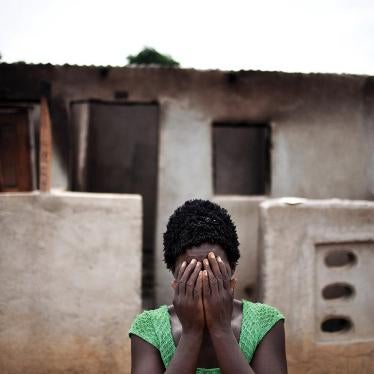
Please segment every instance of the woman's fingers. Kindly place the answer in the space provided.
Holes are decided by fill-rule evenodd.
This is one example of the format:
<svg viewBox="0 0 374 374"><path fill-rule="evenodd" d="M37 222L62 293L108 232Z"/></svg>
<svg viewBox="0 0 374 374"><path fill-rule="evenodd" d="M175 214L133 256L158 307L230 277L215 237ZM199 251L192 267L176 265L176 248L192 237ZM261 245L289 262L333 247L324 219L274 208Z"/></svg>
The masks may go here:
<svg viewBox="0 0 374 374"><path fill-rule="evenodd" d="M226 290L228 290L230 287L230 278L225 264L221 258L221 257L218 256L217 259L218 265L220 269L221 273L223 277L223 285Z"/></svg>
<svg viewBox="0 0 374 374"><path fill-rule="evenodd" d="M207 272L209 284L210 292L210 294L218 294L218 282L210 268L209 261L206 259L204 259L204 267L206 272Z"/></svg>
<svg viewBox="0 0 374 374"><path fill-rule="evenodd" d="M210 296L210 289L209 285L208 274L207 270L205 270L201 273L203 273L202 277L203 289L203 294L204 298Z"/></svg>
<svg viewBox="0 0 374 374"><path fill-rule="evenodd" d="M183 262L178 270L178 274L176 280L175 293L178 295L186 295L194 298L199 297L203 294L209 296L212 294L219 294L223 288L227 290L231 290L231 267L223 261L220 257L216 257L214 253L210 251L208 258L204 259L203 265L195 259L192 259L188 265L186 261ZM202 273L202 267L206 270ZM198 277L201 272L200 278Z"/></svg>
<svg viewBox="0 0 374 374"><path fill-rule="evenodd" d="M203 271L200 270L197 278L194 290L194 298L197 299L201 299L203 290Z"/></svg>
<svg viewBox="0 0 374 374"><path fill-rule="evenodd" d="M195 260L195 267L190 276L187 280L186 285L186 292L187 296L193 297L194 296L194 292L196 281L198 277L199 273L201 269L201 262L197 262L197 264Z"/></svg>
<svg viewBox="0 0 374 374"><path fill-rule="evenodd" d="M228 272L225 264L219 255L218 257L217 255L217 262L222 275L224 278L228 277Z"/></svg>
<svg viewBox="0 0 374 374"><path fill-rule="evenodd" d="M175 291L178 295L179 293L179 282L183 274L186 267L186 261L183 261L183 262L179 268L178 273L176 279L176 284Z"/></svg>
<svg viewBox="0 0 374 374"><path fill-rule="evenodd" d="M182 295L186 293L186 285L188 278L189 280L190 275L194 269L196 265L196 259L192 259L185 269L181 277L178 282L179 294Z"/></svg>
<svg viewBox="0 0 374 374"><path fill-rule="evenodd" d="M218 289L220 292L223 287L223 274L222 274L216 257L214 253L212 252L211 251L208 255L209 263L211 270L213 274L217 281Z"/></svg>
<svg viewBox="0 0 374 374"><path fill-rule="evenodd" d="M232 274L232 270L230 265L229 264L225 264L225 265L227 272L228 278L231 279Z"/></svg>
<svg viewBox="0 0 374 374"><path fill-rule="evenodd" d="M176 281L179 281L181 278L184 272L186 265L187 265L186 260L185 262L184 260L179 268L177 276Z"/></svg>
<svg viewBox="0 0 374 374"><path fill-rule="evenodd" d="M208 270L209 285L211 290L211 294L216 295L220 294L219 293L219 289L218 282L211 270Z"/></svg>
<svg viewBox="0 0 374 374"><path fill-rule="evenodd" d="M226 268L228 273L228 279L230 280L229 285L229 289L232 296L234 295L234 291L236 284L236 279L232 278L232 270L230 265L226 264Z"/></svg>

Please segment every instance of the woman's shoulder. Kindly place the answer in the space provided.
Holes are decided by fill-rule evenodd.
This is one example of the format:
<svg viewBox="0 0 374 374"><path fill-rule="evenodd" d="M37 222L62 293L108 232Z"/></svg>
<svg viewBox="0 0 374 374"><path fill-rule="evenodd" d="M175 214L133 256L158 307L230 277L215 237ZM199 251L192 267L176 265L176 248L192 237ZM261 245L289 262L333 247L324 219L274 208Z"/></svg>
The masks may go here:
<svg viewBox="0 0 374 374"><path fill-rule="evenodd" d="M158 338L157 331L165 320L165 313L167 313L167 305L163 305L158 308L150 310L145 310L137 315L133 321L130 328L129 332L129 336L136 335L140 337L158 348Z"/></svg>
<svg viewBox="0 0 374 374"><path fill-rule="evenodd" d="M243 321L246 321L243 325L244 330L248 330L258 342L273 328L275 324L281 320L285 319L284 315L275 307L264 303L254 302L243 300Z"/></svg>
<svg viewBox="0 0 374 374"><path fill-rule="evenodd" d="M272 319L274 318L279 319L283 319L285 318L281 311L275 307L264 303L256 302L252 302L244 299L242 300L243 304L243 314L248 313L255 317L262 319Z"/></svg>
<svg viewBox="0 0 374 374"><path fill-rule="evenodd" d="M240 337L240 346L248 361L250 362L257 347L265 336L279 321L284 319L283 314L275 307L265 304L257 302L253 302L246 300L242 300L243 309L243 313Z"/></svg>
<svg viewBox="0 0 374 374"><path fill-rule="evenodd" d="M132 327L135 326L144 326L156 323L160 318L164 317L168 310L166 305L161 305L161 306L155 309L145 310L137 315L134 319L132 323Z"/></svg>
<svg viewBox="0 0 374 374"><path fill-rule="evenodd" d="M153 309L146 309L144 310L136 316L135 320L139 318L139 319L150 318L154 318L165 313L165 310L166 312L168 308L166 305L162 305L157 308Z"/></svg>

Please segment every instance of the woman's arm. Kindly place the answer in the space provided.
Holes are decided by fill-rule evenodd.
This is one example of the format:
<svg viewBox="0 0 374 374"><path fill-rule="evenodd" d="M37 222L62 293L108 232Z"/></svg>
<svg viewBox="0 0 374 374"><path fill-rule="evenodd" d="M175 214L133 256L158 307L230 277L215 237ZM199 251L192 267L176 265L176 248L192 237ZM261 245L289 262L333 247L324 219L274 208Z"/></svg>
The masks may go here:
<svg viewBox="0 0 374 374"><path fill-rule="evenodd" d="M167 374L188 374L195 373L203 336L203 332L205 324L202 300L202 279L201 264L193 259L187 267L186 261L180 267L176 281L173 303L175 311L182 325L182 334L172 359L166 370L165 369L160 356L160 352L154 347L140 338L133 335L131 339L132 355L132 374L166 373Z"/></svg>
<svg viewBox="0 0 374 374"><path fill-rule="evenodd" d="M159 351L152 345L135 335L131 335L131 359L132 361L131 374L158 374L165 373L169 374L176 373L188 373L190 374L195 372L197 360L200 350L202 339L197 335L187 335L182 333L180 340L175 353L166 371L165 370Z"/></svg>
<svg viewBox="0 0 374 374"><path fill-rule="evenodd" d="M250 366L241 351L239 346L233 333L227 332L222 332L215 334L211 334L212 340L220 366L222 373L233 373L237 374L244 373L269 374L287 374L287 366L285 348L285 342L284 325L283 321L278 321L263 339L257 348Z"/></svg>
<svg viewBox="0 0 374 374"><path fill-rule="evenodd" d="M208 261L204 260L204 265L205 269L203 279L203 300L206 322L219 364L222 373L249 374L282 374L287 373L287 368L285 350L283 321L278 321L263 339L257 348L250 366L243 354L231 328L231 320L233 300L233 291L230 284L231 274L231 269L223 263L221 259L215 257L214 253L210 253L208 257Z"/></svg>
<svg viewBox="0 0 374 374"><path fill-rule="evenodd" d="M220 257L216 258L214 252L209 252L208 259L204 260L203 287L203 300L206 322L219 365L220 369L223 374L255 374L241 351L231 326L231 322L233 307L233 290L230 283L231 277L231 269L225 265Z"/></svg>
<svg viewBox="0 0 374 374"><path fill-rule="evenodd" d="M150 373L159 374L164 373L164 366L161 359L160 352L152 345L145 341L141 338L135 335L131 335L131 374L141 374Z"/></svg>
<svg viewBox="0 0 374 374"><path fill-rule="evenodd" d="M283 320L279 320L265 336L257 348L251 362L251 365L255 373L262 373L287 374L287 364L285 346L285 339L284 324Z"/></svg>

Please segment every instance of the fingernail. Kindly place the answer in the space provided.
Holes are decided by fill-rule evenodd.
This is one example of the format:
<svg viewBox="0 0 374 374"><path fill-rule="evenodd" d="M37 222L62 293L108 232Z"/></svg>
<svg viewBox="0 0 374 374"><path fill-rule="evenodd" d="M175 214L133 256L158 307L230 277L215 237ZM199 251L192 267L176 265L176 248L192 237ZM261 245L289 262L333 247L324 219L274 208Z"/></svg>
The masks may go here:
<svg viewBox="0 0 374 374"><path fill-rule="evenodd" d="M209 266L209 261L206 259L204 259L204 264L207 266Z"/></svg>
<svg viewBox="0 0 374 374"><path fill-rule="evenodd" d="M199 277L202 277L203 272L201 270L199 273Z"/></svg>
<svg viewBox="0 0 374 374"><path fill-rule="evenodd" d="M205 269L203 273L204 273L204 276L207 276L207 271Z"/></svg>
<svg viewBox="0 0 374 374"><path fill-rule="evenodd" d="M210 252L209 255L211 258L215 258L215 256L213 252Z"/></svg>
<svg viewBox="0 0 374 374"><path fill-rule="evenodd" d="M222 262L222 258L221 260L220 256L217 257L218 262Z"/></svg>
<svg viewBox="0 0 374 374"><path fill-rule="evenodd" d="M181 266L182 267L184 267L186 265L186 261L184 261Z"/></svg>
<svg viewBox="0 0 374 374"><path fill-rule="evenodd" d="M201 262L199 262L201 261L197 262L196 266L199 267L201 266Z"/></svg>
<svg viewBox="0 0 374 374"><path fill-rule="evenodd" d="M196 259L192 259L191 262L191 264L195 264L196 263Z"/></svg>

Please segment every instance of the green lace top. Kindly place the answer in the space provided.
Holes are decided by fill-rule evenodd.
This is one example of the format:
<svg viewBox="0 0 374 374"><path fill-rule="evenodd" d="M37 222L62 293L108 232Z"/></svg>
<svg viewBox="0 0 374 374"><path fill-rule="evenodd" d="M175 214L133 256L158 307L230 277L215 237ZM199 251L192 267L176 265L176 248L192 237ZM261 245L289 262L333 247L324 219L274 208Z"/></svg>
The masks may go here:
<svg viewBox="0 0 374 374"><path fill-rule="evenodd" d="M133 322L128 335L135 334L158 349L165 367L166 368L169 364L176 350L172 334L170 317L167 305L163 305L157 309L146 311L138 315ZM282 314L274 307L264 304L250 302L243 299L243 314L239 342L240 348L249 363L258 345L269 330L273 327L275 323L284 318ZM196 374L216 374L220 373L220 368L197 368Z"/></svg>

